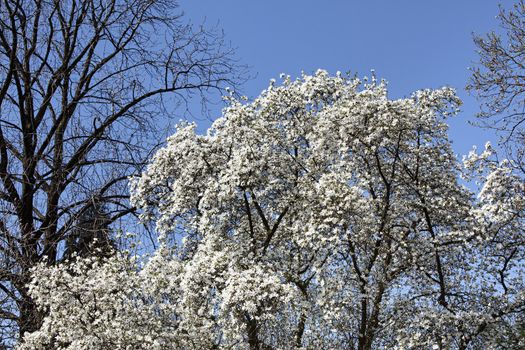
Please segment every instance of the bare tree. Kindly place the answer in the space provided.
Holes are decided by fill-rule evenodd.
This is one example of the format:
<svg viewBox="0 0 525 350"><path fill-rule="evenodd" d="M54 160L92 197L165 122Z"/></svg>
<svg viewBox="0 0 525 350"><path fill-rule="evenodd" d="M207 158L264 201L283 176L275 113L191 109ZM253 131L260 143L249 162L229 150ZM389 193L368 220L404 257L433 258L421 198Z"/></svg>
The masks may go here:
<svg viewBox="0 0 525 350"><path fill-rule="evenodd" d="M88 256L95 255L101 258L106 258L114 254L116 246L115 242L111 235L111 218L106 212L105 206L94 197L92 205L77 218L76 227L68 235L65 242L65 247L63 255L64 259L69 259L75 256Z"/></svg>
<svg viewBox="0 0 525 350"><path fill-rule="evenodd" d="M481 111L479 115L482 126L497 130L501 137L501 144L517 173L521 176L523 188L525 188L525 43L525 0L520 0L507 10L500 6L498 17L500 25L500 32L491 32L483 36L475 36L474 41L478 49L479 62L472 70L472 75L467 88L476 94L481 103ZM504 349L522 349L525 332L524 311L521 307L507 327L501 329L499 342ZM503 264L500 274L502 282L512 259L519 259L517 252L523 248L523 239L517 239L511 242L512 250L500 253ZM520 237L521 231L515 228L516 236ZM504 284L505 294L507 289Z"/></svg>
<svg viewBox="0 0 525 350"><path fill-rule="evenodd" d="M513 157L521 171L525 173L525 4L524 0L519 0L511 9L507 10L500 6L498 17L500 24L501 34L497 32L491 32L485 35L473 37L477 47L479 56L479 62L472 70L472 75L467 88L476 94L480 101L482 110L479 115L483 126L493 128L501 132L503 144L507 149L509 156Z"/></svg>
<svg viewBox="0 0 525 350"><path fill-rule="evenodd" d="M1 294L0 323L4 344L13 343L13 337L38 328L41 316L27 293L26 287L32 266L46 260L51 265L60 259L67 238L76 232L75 227L93 207L94 198L104 204L107 224L113 223L134 211L127 201L127 178L141 167L163 133L167 112L194 94L203 97L207 91L238 83L237 66L232 59L232 51L224 42L220 32L186 24L175 0L1 0L0 13L0 287Z"/></svg>

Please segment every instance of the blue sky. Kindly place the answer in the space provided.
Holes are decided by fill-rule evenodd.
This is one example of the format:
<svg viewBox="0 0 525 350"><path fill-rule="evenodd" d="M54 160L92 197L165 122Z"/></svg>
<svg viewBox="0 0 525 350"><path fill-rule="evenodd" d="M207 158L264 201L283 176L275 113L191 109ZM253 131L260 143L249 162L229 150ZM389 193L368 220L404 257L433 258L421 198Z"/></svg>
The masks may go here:
<svg viewBox="0 0 525 350"><path fill-rule="evenodd" d="M466 154L475 143L482 146L486 140L497 140L489 131L470 126L469 122L479 110L479 103L464 90L469 76L468 67L472 66L477 59L471 33L483 33L498 29L498 23L495 17L498 12L498 2L486 0L372 0L368 1L346 0L280 0L257 1L253 0L180 0L181 7L192 22L198 24L205 20L209 27L217 24L224 30L226 38L237 50L237 57L241 63L251 66L250 73L255 77L243 85L243 93L250 97L255 97L268 86L268 81L283 72L294 77L302 72L311 73L320 68L325 69L332 73L339 71L356 73L360 76L368 75L373 68L378 77L386 79L389 83L390 96L394 98L406 96L415 90L423 88L437 88L445 85L454 87L464 102L461 114L451 121L450 135L457 153ZM506 8L512 7L513 1L508 0L499 2ZM206 128L210 123L199 119L200 129ZM219 116L221 111L218 107L214 115Z"/></svg>

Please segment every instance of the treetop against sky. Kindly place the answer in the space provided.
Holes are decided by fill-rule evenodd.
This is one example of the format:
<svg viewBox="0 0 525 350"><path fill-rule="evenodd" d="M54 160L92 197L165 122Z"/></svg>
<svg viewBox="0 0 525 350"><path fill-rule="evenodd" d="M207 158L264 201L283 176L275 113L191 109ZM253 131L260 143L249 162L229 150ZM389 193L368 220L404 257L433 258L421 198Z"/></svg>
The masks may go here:
<svg viewBox="0 0 525 350"><path fill-rule="evenodd" d="M162 0L4 0L0 8L0 348L23 350L159 349L232 349L236 350L377 349L523 349L525 333L525 0L496 2L306 1L267 2Z"/></svg>
<svg viewBox="0 0 525 350"><path fill-rule="evenodd" d="M522 180L507 163L498 163L490 146L483 153L471 153L464 166L458 164L448 141L446 120L457 112L458 99L452 89L421 90L404 99L388 99L387 87L379 81L364 82L318 71L294 81L285 77L282 84L271 83L252 103L231 98L223 116L215 121L206 135L196 133L194 122L179 125L178 130L154 156L146 171L132 181L131 202L142 211L142 219L154 221L161 245L139 273L117 254L103 263L97 259L75 260L70 264L37 267L29 292L42 308L50 310L40 330L26 335L20 350L44 350L57 343L65 350L102 349L117 343L116 349L233 349L237 350L376 349L434 349L438 350L510 349L507 344L521 345L524 301L523 220L525 209ZM483 188L477 197L457 182L459 175L479 180Z"/></svg>
<svg viewBox="0 0 525 350"><path fill-rule="evenodd" d="M479 109L479 102L464 90L470 74L468 69L478 60L472 34L482 34L499 29L496 17L499 3L506 8L511 8L514 2L507 0L502 1L448 0L436 2L418 1L335 1L321 2L309 0L305 1L267 1L261 2L201 0L197 1L181 0L181 7L193 22L211 26L216 24L225 31L226 37L237 50L237 55L242 63L249 65L255 78L243 85L243 93L250 97L255 97L266 87L270 79L277 78L281 72L299 77L302 71L311 74L319 68L325 69L334 74L338 71L356 73L361 76L368 75L373 68L378 76L389 81L389 92L393 98L404 97L416 90L424 88L454 87L463 103L459 117L450 120L450 134L456 154L465 154L476 144L481 146L488 140L496 141L496 137L488 132L470 125ZM209 121L198 119L199 130L204 131L209 125ZM221 105L212 108L213 119L219 117ZM196 117L200 115L200 106L196 105L193 111Z"/></svg>

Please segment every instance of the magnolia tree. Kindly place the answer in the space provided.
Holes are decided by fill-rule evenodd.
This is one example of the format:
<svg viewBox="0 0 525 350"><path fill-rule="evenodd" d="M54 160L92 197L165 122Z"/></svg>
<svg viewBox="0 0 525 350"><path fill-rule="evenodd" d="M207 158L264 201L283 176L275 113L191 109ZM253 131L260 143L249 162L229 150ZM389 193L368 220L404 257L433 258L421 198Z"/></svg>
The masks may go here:
<svg viewBox="0 0 525 350"><path fill-rule="evenodd" d="M453 153L447 135L446 119L456 113L460 102L451 88L418 91L406 99L389 100L385 82L352 79L322 71L293 80L286 76L278 87L274 81L253 103L228 97L229 106L204 136L196 133L194 124L181 124L166 146L157 152L146 172L132 185L132 200L143 212L143 219L156 221L161 247L143 267L120 254L102 261L79 259L54 267L39 266L34 273L40 275L29 291L47 313L42 329L26 336L20 349L43 349L52 345L59 349L354 349L466 349L519 347L525 307L523 218L525 211L523 179L513 174L508 162L498 160L489 145L482 153L472 152L461 166ZM479 188L477 196L460 184L460 176Z"/></svg>
<svg viewBox="0 0 525 350"><path fill-rule="evenodd" d="M116 254L102 261L97 257L75 258L54 268L39 266L34 271L35 277L30 288L30 294L35 297L36 302L48 313L39 331L26 335L18 349L150 349L154 350L169 349L180 349L177 342L176 299L179 294L179 268L176 261L167 262L156 256L149 261L147 265L140 269L137 261L121 254Z"/></svg>

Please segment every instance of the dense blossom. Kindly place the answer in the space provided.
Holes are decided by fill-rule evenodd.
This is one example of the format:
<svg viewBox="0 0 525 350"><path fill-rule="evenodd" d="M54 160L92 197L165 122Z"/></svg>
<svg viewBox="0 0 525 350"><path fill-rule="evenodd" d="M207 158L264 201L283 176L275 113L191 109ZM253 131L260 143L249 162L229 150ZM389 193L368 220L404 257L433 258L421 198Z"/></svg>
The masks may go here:
<svg viewBox="0 0 525 350"><path fill-rule="evenodd" d="M107 258L74 258L55 267L37 266L33 272L35 277L30 287L30 293L43 310L48 313L40 330L26 336L19 349L110 349L179 349L175 331L176 327L173 298L179 294L179 263L173 260L168 261L158 256L153 257L144 268L140 268L136 261L120 254Z"/></svg>
<svg viewBox="0 0 525 350"><path fill-rule="evenodd" d="M43 329L27 337L26 342L34 348L58 338L67 350L92 348L95 340L113 348L242 349L457 349L496 348L514 340L516 327L523 325L524 290L523 281L523 241L524 183L506 164L495 159L490 149L480 155L474 152L465 160L465 168L457 161L447 137L447 118L455 114L460 102L452 89L423 90L403 99L389 100L385 81L350 79L322 71L294 80L285 76L281 85L273 83L252 103L230 97L228 106L204 136L196 133L194 124L182 124L132 186L132 200L143 212L143 220L155 220L162 248L140 273L132 269L114 270L114 266L128 266L117 258L89 271L63 277L74 287L53 285L57 272L66 273L67 267L42 268L37 273L50 275L32 287L32 295L50 311ZM116 316L95 318L86 330L66 325L95 307ZM467 180L479 179L480 191L477 197L458 181L462 175ZM151 340L141 340L122 335L128 330ZM111 286L119 280L120 273L124 276L115 295ZM81 294L88 300L76 303L74 293ZM99 299L110 298L107 304L100 304Z"/></svg>

